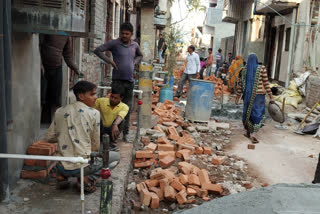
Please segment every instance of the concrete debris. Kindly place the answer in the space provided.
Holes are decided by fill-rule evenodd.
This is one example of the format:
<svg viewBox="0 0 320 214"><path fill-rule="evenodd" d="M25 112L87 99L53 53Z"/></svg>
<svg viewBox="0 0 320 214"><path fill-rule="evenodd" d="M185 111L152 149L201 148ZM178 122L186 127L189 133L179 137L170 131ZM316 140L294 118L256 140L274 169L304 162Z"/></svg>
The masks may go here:
<svg viewBox="0 0 320 214"><path fill-rule="evenodd" d="M205 126L196 126L196 130L199 132L208 132L209 131L209 127Z"/></svg>
<svg viewBox="0 0 320 214"><path fill-rule="evenodd" d="M195 132L196 132L196 128L192 126L189 126L187 129L188 131L192 133Z"/></svg>

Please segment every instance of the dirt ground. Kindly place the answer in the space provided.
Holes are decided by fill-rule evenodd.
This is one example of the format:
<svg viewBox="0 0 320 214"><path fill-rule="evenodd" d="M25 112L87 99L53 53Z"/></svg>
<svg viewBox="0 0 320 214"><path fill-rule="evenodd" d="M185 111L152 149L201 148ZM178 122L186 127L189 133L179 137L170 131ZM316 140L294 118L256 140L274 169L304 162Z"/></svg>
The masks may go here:
<svg viewBox="0 0 320 214"><path fill-rule="evenodd" d="M228 154L237 156L246 160L251 172L257 176L261 182L265 182L269 184L286 183L310 183L313 179L318 157L320 150L320 140L314 138L310 135L299 135L294 133L294 127L289 127L289 130L279 130L273 126L277 123L270 122L258 132L258 138L260 139L260 143L256 145L255 150L248 150L247 147L249 140L243 136L244 131L240 122L236 123L233 123L234 130L231 139L232 142L227 151ZM309 157L311 155L314 157Z"/></svg>

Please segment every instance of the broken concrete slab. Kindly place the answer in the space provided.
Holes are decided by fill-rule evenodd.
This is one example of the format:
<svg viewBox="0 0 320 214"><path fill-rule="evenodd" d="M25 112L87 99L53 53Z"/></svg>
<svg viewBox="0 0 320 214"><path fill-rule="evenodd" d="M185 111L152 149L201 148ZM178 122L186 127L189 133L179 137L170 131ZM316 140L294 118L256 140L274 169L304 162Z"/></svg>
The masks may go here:
<svg viewBox="0 0 320 214"><path fill-rule="evenodd" d="M299 214L297 213L309 214L320 213L320 204L317 202L320 197L320 185L304 184L276 184L278 185L269 186L265 188L261 188L227 196L205 203L192 209L175 213L186 214L191 214L196 213L205 214L209 214L213 213L218 214L232 213L243 214L281 214L290 213Z"/></svg>
<svg viewBox="0 0 320 214"><path fill-rule="evenodd" d="M187 130L192 133L195 132L196 132L196 128L192 126L188 126L190 127L187 127Z"/></svg>
<svg viewBox="0 0 320 214"><path fill-rule="evenodd" d="M196 126L196 130L200 132L208 132L209 131L209 127L205 126Z"/></svg>

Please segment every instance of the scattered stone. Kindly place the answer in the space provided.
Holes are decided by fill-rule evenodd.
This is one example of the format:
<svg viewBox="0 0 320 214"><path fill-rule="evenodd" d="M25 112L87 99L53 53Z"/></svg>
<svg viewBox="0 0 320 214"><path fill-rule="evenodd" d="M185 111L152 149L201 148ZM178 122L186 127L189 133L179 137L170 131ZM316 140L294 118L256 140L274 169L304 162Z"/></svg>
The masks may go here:
<svg viewBox="0 0 320 214"><path fill-rule="evenodd" d="M29 198L25 198L23 199L25 203L26 202L30 200Z"/></svg>
<svg viewBox="0 0 320 214"><path fill-rule="evenodd" d="M140 136L145 136L147 133L147 129L141 128L140 129Z"/></svg>
<svg viewBox="0 0 320 214"><path fill-rule="evenodd" d="M232 142L229 140L224 140L224 143L228 144Z"/></svg>
<svg viewBox="0 0 320 214"><path fill-rule="evenodd" d="M136 176L140 171L139 169L134 169L133 172Z"/></svg>
<svg viewBox="0 0 320 214"><path fill-rule="evenodd" d="M209 131L209 127L205 126L196 126L196 130L200 132L208 132Z"/></svg>
<svg viewBox="0 0 320 214"><path fill-rule="evenodd" d="M157 130L151 129L147 129L146 132L147 135L153 135L157 133L159 133L159 131Z"/></svg>
<svg viewBox="0 0 320 214"><path fill-rule="evenodd" d="M165 133L159 132L155 133L154 133L151 138L154 140L160 138L161 137L165 137L166 136Z"/></svg>
<svg viewBox="0 0 320 214"><path fill-rule="evenodd" d="M163 214L164 213L167 213L169 210L164 208L165 209L162 209Z"/></svg>
<svg viewBox="0 0 320 214"><path fill-rule="evenodd" d="M171 122L164 122L161 124L168 127L172 126L176 128L179 126L177 123Z"/></svg>
<svg viewBox="0 0 320 214"><path fill-rule="evenodd" d="M217 145L216 148L217 151L221 151L222 150L222 146L221 145Z"/></svg>
<svg viewBox="0 0 320 214"><path fill-rule="evenodd" d="M196 128L192 127L194 126L190 126L186 128L188 129L187 130L192 133L195 132L196 132Z"/></svg>
<svg viewBox="0 0 320 214"><path fill-rule="evenodd" d="M132 122L133 127L134 126L137 126L137 122Z"/></svg>
<svg viewBox="0 0 320 214"><path fill-rule="evenodd" d="M134 182L133 182L129 184L127 188L128 191L135 191L136 187L136 183Z"/></svg>
<svg viewBox="0 0 320 214"><path fill-rule="evenodd" d="M170 212L171 211L174 211L175 210L177 206L176 203L172 203L169 207Z"/></svg>
<svg viewBox="0 0 320 214"><path fill-rule="evenodd" d="M229 130L224 132L226 133L224 134L230 135L233 133Z"/></svg>

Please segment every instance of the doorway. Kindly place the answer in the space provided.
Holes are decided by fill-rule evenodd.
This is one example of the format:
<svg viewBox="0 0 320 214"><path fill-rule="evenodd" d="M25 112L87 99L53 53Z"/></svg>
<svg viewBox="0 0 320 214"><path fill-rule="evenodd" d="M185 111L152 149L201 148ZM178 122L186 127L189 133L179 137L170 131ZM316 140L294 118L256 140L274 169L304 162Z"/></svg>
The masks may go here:
<svg viewBox="0 0 320 214"><path fill-rule="evenodd" d="M281 64L281 59L283 47L283 43L284 33L285 25L281 25L279 28L278 43L277 53L276 57L276 61L275 74L274 78L275 80L279 80Z"/></svg>

